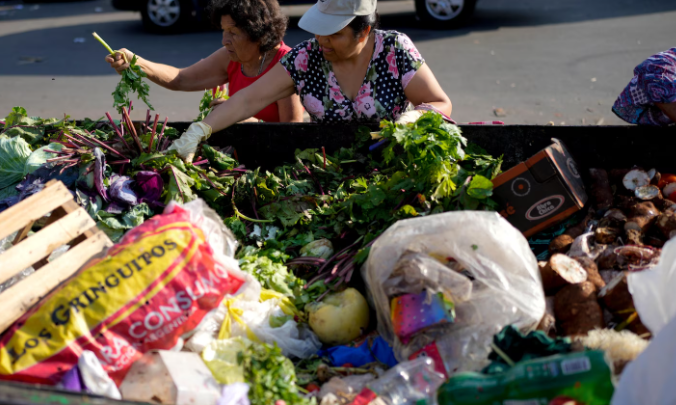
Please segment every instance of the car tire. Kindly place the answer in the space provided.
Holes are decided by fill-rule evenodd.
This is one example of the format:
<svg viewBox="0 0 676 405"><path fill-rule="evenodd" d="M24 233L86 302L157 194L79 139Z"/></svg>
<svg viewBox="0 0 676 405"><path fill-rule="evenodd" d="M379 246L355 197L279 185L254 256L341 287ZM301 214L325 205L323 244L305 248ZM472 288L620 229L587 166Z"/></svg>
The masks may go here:
<svg viewBox="0 0 676 405"><path fill-rule="evenodd" d="M424 27L436 29L452 29L461 27L467 24L473 15L476 5L476 0L415 0L417 14Z"/></svg>
<svg viewBox="0 0 676 405"><path fill-rule="evenodd" d="M141 10L143 24L146 30L150 32L162 34L170 34L179 32L186 29L192 21L193 13L193 6L191 0L140 0L145 3Z"/></svg>

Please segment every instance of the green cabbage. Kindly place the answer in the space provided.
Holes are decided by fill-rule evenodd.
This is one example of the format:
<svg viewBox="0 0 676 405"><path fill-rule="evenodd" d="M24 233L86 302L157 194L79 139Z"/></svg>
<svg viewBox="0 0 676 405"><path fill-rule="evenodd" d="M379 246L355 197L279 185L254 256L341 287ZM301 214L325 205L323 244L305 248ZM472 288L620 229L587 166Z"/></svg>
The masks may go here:
<svg viewBox="0 0 676 405"><path fill-rule="evenodd" d="M48 150L60 151L65 147L61 144L57 143L51 143L38 149L32 153L26 162L25 169L26 174L30 174L34 172L38 169L50 159L57 157L59 156L50 152L45 152Z"/></svg>
<svg viewBox="0 0 676 405"><path fill-rule="evenodd" d="M10 139L6 137L0 137L0 189L4 189L21 181L25 175L25 170L26 162L32 152L27 142L19 137Z"/></svg>

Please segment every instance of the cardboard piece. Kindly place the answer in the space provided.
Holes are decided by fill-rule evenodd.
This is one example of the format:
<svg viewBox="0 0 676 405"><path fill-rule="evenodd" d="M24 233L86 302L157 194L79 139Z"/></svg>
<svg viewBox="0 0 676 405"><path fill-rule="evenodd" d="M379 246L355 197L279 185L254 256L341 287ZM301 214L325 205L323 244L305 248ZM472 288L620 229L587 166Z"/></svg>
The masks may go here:
<svg viewBox="0 0 676 405"><path fill-rule="evenodd" d="M531 236L561 222L583 208L588 199L583 183L575 161L562 143L556 139L552 139L553 144L526 161L517 165L494 179L494 198L502 207L500 214L504 217L527 237Z"/></svg>

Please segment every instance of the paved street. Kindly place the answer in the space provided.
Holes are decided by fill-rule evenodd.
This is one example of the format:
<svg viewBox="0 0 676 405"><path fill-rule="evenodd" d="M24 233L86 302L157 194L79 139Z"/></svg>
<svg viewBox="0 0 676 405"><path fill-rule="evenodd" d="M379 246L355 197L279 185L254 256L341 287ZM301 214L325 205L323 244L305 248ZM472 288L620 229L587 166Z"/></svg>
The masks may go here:
<svg viewBox="0 0 676 405"><path fill-rule="evenodd" d="M452 31L425 31L415 17L412 1L380 2L383 28L400 30L411 36L454 103L453 117L460 122L499 119L511 124L593 125L623 123L609 111L617 95L631 78L634 66L652 54L676 46L676 0L479 0L473 23L464 29ZM100 118L112 105L111 93L119 77L103 62L106 52L90 35L95 30L115 48L126 47L148 59L178 66L186 66L208 55L220 46L220 33L214 30L173 36L159 36L143 32L139 14L112 10L108 0L33 5L0 1L0 117L16 104L26 107L31 115ZM151 99L157 111L173 120L192 120L196 115L200 93L172 93L152 85ZM293 18L285 41L292 46L310 36L297 28L298 18L307 7L296 6L285 9ZM495 109L501 109L505 116L496 118ZM135 113L140 118L145 113L139 108Z"/></svg>

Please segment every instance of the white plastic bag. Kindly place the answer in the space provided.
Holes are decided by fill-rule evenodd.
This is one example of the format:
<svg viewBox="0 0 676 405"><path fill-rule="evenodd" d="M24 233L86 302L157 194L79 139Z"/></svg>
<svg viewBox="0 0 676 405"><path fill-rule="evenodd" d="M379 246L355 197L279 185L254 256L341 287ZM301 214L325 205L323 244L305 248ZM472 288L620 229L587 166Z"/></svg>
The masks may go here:
<svg viewBox="0 0 676 405"><path fill-rule="evenodd" d="M285 356L292 356L300 358L307 358L317 353L321 348L321 343L316 335L307 327L299 324L293 320L287 320L283 325L273 328L270 324L271 317L282 317L286 316L281 307L282 301L276 298L261 300L263 290L259 282L248 275L246 285L239 290L236 296L226 296L222 304L216 309L210 312L195 330L190 334L190 338L185 345L188 350L200 353L212 342L217 340L225 322L229 325L227 333L220 338L243 337L271 344L275 341Z"/></svg>
<svg viewBox="0 0 676 405"><path fill-rule="evenodd" d="M655 267L639 272L630 272L628 276L628 285L636 308L642 321L654 336L648 348L635 360L626 367L617 386L611 404L616 405L644 404L659 405L676 404L676 391L673 386L676 376L676 317L676 301L673 297L673 293L676 289L676 239L671 239L663 248L659 263Z"/></svg>
<svg viewBox="0 0 676 405"><path fill-rule="evenodd" d="M662 405L673 405L676 401L676 390L673 385L676 380L676 342L674 338L676 334L676 316L671 322L662 328L652 341L645 351L640 354L637 359L627 365L622 374L611 401L611 405L634 405L639 404Z"/></svg>
<svg viewBox="0 0 676 405"><path fill-rule="evenodd" d="M218 400L217 405L249 405L250 403L248 396L249 388L248 384L244 383L234 383L223 387L222 394L221 398Z"/></svg>
<svg viewBox="0 0 676 405"><path fill-rule="evenodd" d="M496 213L464 211L400 221L387 230L373 245L368 259L362 271L377 313L379 332L393 347L398 360L404 361L427 345L439 340L447 349L445 354L449 363L453 363L452 371L478 370L486 364L492 337L506 325L512 324L524 331L535 328L545 313L545 299L536 259L522 234ZM471 294L466 299L456 303L456 320L440 334L419 333L405 345L394 335L390 309L390 297L384 289L401 255L412 252L426 254L434 258L453 258L462 269L474 279L471 283ZM453 274L438 278L442 291L451 288L450 282L457 279L458 273L446 266L446 271Z"/></svg>
<svg viewBox="0 0 676 405"><path fill-rule="evenodd" d="M87 391L94 394L100 395L119 400L122 400L120 392L113 381L104 370L99 360L94 353L86 349L82 354L78 361L78 367Z"/></svg>
<svg viewBox="0 0 676 405"><path fill-rule="evenodd" d="M246 337L253 340L257 339L262 342L271 344L275 341L285 356L290 357L307 358L317 353L321 348L321 343L316 335L307 327L299 324L293 320L287 320L283 325L273 328L270 324L272 317L286 317L281 307L281 300L276 298L265 300L247 300L237 297L228 303L228 314L232 319L230 323L230 337ZM251 336L251 332L255 337Z"/></svg>

